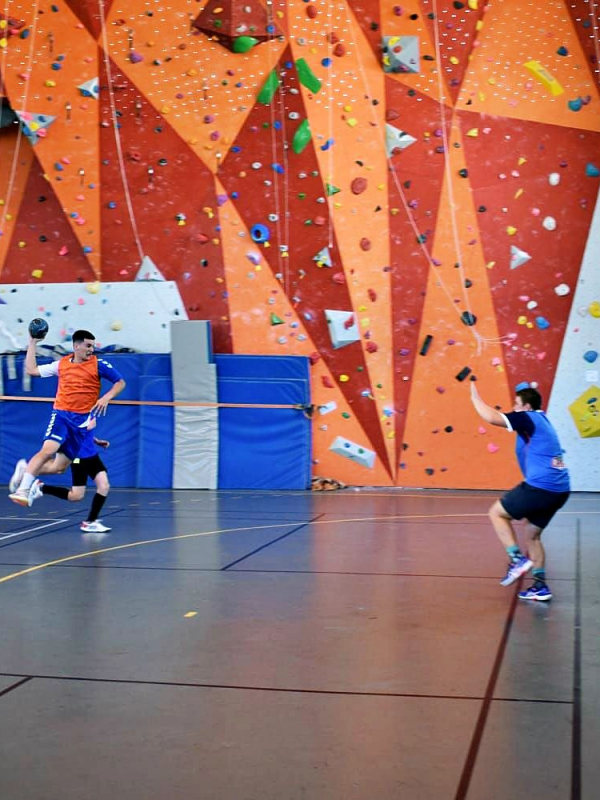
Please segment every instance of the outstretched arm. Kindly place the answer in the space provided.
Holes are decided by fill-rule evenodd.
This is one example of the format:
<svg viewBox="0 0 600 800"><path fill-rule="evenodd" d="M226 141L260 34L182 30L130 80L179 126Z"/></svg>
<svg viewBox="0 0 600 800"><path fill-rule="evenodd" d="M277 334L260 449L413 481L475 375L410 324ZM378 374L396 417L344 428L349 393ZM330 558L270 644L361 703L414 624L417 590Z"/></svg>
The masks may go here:
<svg viewBox="0 0 600 800"><path fill-rule="evenodd" d="M471 381L470 386L471 400L475 409L481 418L490 424L501 427L507 428L508 426L505 417L495 409L488 405L480 398L475 382Z"/></svg>
<svg viewBox="0 0 600 800"><path fill-rule="evenodd" d="M30 337L26 353L25 362L25 369L27 374L34 376L41 376L37 365L36 354L36 345L39 340Z"/></svg>
<svg viewBox="0 0 600 800"><path fill-rule="evenodd" d="M122 378L113 384L112 388L101 397L100 397L91 411L92 414L97 416L106 414L106 412L109 402L122 392L126 385L126 383Z"/></svg>

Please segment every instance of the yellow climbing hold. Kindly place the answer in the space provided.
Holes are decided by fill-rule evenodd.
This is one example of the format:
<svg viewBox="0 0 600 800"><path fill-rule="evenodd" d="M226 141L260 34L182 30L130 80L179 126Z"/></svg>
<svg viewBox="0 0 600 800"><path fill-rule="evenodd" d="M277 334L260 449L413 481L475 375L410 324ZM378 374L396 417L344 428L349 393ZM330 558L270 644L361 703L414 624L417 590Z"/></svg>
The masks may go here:
<svg viewBox="0 0 600 800"><path fill-rule="evenodd" d="M536 60L531 60L524 63L524 67L541 83L548 89L553 96L557 96L565 92L560 83Z"/></svg>
<svg viewBox="0 0 600 800"><path fill-rule="evenodd" d="M348 382L350 379L348 375L344 374L342 374L341 376L340 374L339 381L342 383Z"/></svg>
<svg viewBox="0 0 600 800"><path fill-rule="evenodd" d="M477 128L472 128L467 132L467 136L473 138L474 138L478 137L479 133L479 129Z"/></svg>
<svg viewBox="0 0 600 800"><path fill-rule="evenodd" d="M507 234L511 236L515 234L517 232L517 228L516 228L513 226L508 226L506 229Z"/></svg>

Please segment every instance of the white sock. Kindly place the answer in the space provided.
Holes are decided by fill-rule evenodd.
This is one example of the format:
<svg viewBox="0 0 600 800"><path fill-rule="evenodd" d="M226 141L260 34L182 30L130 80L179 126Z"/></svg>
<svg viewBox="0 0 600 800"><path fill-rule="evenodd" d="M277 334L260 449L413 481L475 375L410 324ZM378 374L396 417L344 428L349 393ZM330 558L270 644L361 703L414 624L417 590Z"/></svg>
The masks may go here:
<svg viewBox="0 0 600 800"><path fill-rule="evenodd" d="M26 491L28 492L36 478L33 474L26 472L25 473L17 490Z"/></svg>

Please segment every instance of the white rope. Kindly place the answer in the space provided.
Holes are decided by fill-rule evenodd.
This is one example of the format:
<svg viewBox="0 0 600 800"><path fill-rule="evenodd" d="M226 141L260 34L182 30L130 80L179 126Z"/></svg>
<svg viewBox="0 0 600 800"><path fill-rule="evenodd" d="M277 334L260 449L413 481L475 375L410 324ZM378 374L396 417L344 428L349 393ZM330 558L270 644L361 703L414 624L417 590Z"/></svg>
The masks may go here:
<svg viewBox="0 0 600 800"><path fill-rule="evenodd" d="M23 127L24 123L20 120L18 128L17 139L15 145L7 189L5 201L0 219L0 235L4 235L4 228L14 188L20 148L23 134ZM27 105L30 85L30 81L37 28L38 12L39 0L35 0L32 12L33 18L27 64L25 71L26 77L21 110L21 114L25 114ZM2 74L4 75L6 53L3 54ZM5 18L8 18L8 1L5 7Z"/></svg>
<svg viewBox="0 0 600 800"><path fill-rule="evenodd" d="M444 165L450 210L450 216L454 245L463 297L468 312L472 316L470 302L465 284L462 250L460 244L456 214L456 207L453 186L453 177L451 171L449 142L446 127L446 112L444 100L444 84L442 72L442 62L439 35L439 22L437 4L437 0L432 0L434 16L433 24L435 49L436 53L438 91L439 95L438 100L440 112L442 136L444 151Z"/></svg>
<svg viewBox="0 0 600 800"><path fill-rule="evenodd" d="M600 50L598 30L598 23L595 10L596 4L595 0L589 0L590 10L590 16L592 21L593 37L596 61L594 73L596 73L599 85L600 85Z"/></svg>
<svg viewBox="0 0 600 800"><path fill-rule="evenodd" d="M107 76L112 119L112 123L122 183L131 226L137 248L140 258L141 263L144 258L144 251L141 242L133 208L128 182L126 174L118 123L112 80L109 52L108 38L106 26L104 0L98 0L98 4L102 29L103 49L104 60Z"/></svg>
<svg viewBox="0 0 600 800"><path fill-rule="evenodd" d="M287 296L289 285L288 265L284 266L281 247L284 230L284 223L282 219L280 196L280 184L279 173L275 167L278 163L277 146L277 132L276 123L280 122L281 132L282 166L284 173L283 183L284 187L284 213L287 221L287 155L285 147L285 117L283 107L283 100L280 87L276 92L277 96L269 104L271 147L271 167L273 175L274 212L276 217L275 224L278 251L277 256L278 273L282 276L282 282ZM273 32L269 34L267 42L269 57L268 63L267 80L273 71L277 69L273 56L272 45L275 40L275 20L273 14L273 0L267 0L267 25L273 27Z"/></svg>

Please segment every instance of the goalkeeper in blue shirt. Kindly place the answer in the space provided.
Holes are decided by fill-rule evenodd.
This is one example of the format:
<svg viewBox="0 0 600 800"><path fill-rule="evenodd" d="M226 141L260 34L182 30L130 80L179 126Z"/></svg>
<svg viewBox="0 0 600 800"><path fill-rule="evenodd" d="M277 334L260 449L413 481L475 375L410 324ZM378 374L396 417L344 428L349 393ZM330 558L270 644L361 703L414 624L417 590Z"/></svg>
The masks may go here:
<svg viewBox="0 0 600 800"><path fill-rule="evenodd" d="M540 393L534 387L517 390L512 413L502 413L488 405L480 398L475 383L471 381L471 400L479 416L490 424L516 432L516 455L525 480L505 494L490 507L489 515L495 530L509 557L507 574L501 581L502 585L509 586L532 568L533 585L518 594L521 599L547 601L553 597L546 580L545 565L545 551L540 537L555 514L566 502L570 493L569 474L562 457L563 452L556 431L541 408L542 400ZM525 519L528 538L528 554L524 555L518 545L512 521Z"/></svg>

